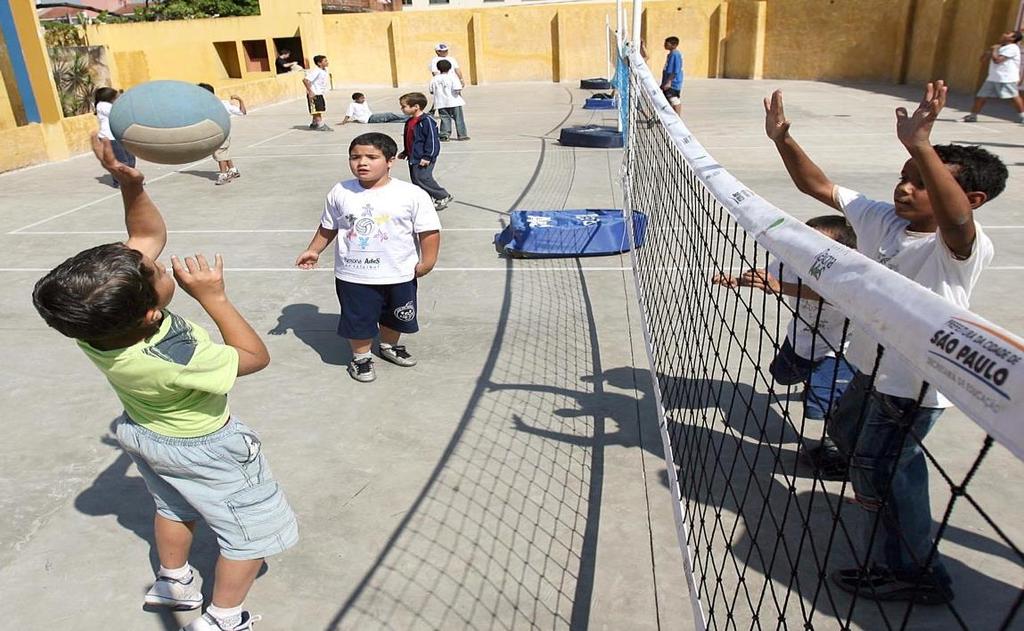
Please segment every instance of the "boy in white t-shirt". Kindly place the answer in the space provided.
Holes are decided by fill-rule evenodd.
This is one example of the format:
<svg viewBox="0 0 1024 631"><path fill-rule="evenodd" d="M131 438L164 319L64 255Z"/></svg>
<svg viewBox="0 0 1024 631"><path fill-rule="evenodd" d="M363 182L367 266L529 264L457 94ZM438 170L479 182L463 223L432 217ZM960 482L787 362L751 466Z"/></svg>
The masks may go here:
<svg viewBox="0 0 1024 631"><path fill-rule="evenodd" d="M224 142L211 156L218 162L219 173L214 185L224 185L241 176L231 157L230 148L230 135ZM220 99L229 116L247 116L247 108L241 97L237 95L231 95L229 100ZM213 86L206 83L199 83L198 85L210 92L216 94Z"/></svg>
<svg viewBox="0 0 1024 631"><path fill-rule="evenodd" d="M99 138L110 141L115 156L117 161L131 168L136 166L136 157L124 147L122 143L114 138L110 126L109 118L113 103L121 93L112 87L100 87L94 93L94 106L99 128L98 134ZM112 184L113 188L120 188L120 184L117 178L112 178Z"/></svg>
<svg viewBox="0 0 1024 631"><path fill-rule="evenodd" d="M400 122L406 121L409 117L391 112L373 113L370 108L366 103L366 98L364 94L360 92L356 92L352 94L352 101L349 105L345 117L340 124L344 125L350 122L355 122L369 124Z"/></svg>
<svg viewBox="0 0 1024 631"><path fill-rule="evenodd" d="M334 131L323 122L323 114L326 110L325 95L329 88L330 78L327 69L329 62L325 55L316 55L313 59L315 66L306 75L303 80L307 94L308 108L312 118L309 128L318 131Z"/></svg>
<svg viewBox="0 0 1024 631"><path fill-rule="evenodd" d="M1019 87L1021 80L1021 52L1019 44L1024 36L1019 30L1003 33L998 43L991 46L982 54L981 60L989 62L987 78L977 94L970 113L963 118L963 122L976 122L978 113L982 110L988 98L1011 99L1018 113L1018 121L1024 125L1024 99L1020 96Z"/></svg>
<svg viewBox="0 0 1024 631"><path fill-rule="evenodd" d="M788 296L792 315L784 341L769 366L769 372L777 384L784 385L803 384L804 419L826 420L853 377L853 370L843 356L847 347L846 332L846 316L833 305L824 300L778 259L772 259L766 269L751 269L736 277L726 274L714 276L713 283L731 287L752 287L764 291ZM844 480L847 475L846 462L827 433L818 446L801 452L823 479ZM856 235L843 216L825 215L810 219L806 224L851 249L857 248Z"/></svg>
<svg viewBox="0 0 1024 631"><path fill-rule="evenodd" d="M338 333L349 340L353 357L347 368L351 377L361 383L375 380L371 350L373 338L380 335L379 352L381 358L403 367L415 366L416 362L399 341L401 334L417 332L417 279L429 273L436 263L440 242L440 221L429 195L419 187L391 177L390 172L398 151L396 142L385 134L370 132L356 137L349 146L349 166L356 178L338 183L328 193L319 228L307 248L296 260L296 266L305 269L314 269L322 251L335 240L335 286L341 308Z"/></svg>
<svg viewBox="0 0 1024 631"><path fill-rule="evenodd" d="M859 567L834 571L830 577L840 588L873 600L907 600L922 604L944 604L953 598L950 578L933 549L926 460L921 445L930 429L950 402L920 378L894 351L877 356L878 342L858 327L852 335L847 359L858 370L828 423L828 432L850 463L849 478L864 519L859 532L867 557ZM930 144L931 129L946 100L947 87L941 81L927 84L923 99L912 115L897 107L897 135L910 154L893 194L893 202L873 201L856 192L835 185L807 155L789 133L790 124L784 115L781 90L765 100L766 128L798 190L844 213L857 234L858 251L966 309L981 272L993 258L993 245L973 216L975 209L1002 193L1009 172L999 158L978 147Z"/></svg>
<svg viewBox="0 0 1024 631"><path fill-rule="evenodd" d="M451 136L453 120L458 135L455 139L459 141L464 141L469 139L463 112L465 101L461 95L463 86L460 80L451 73L452 65L448 60L442 59L437 64L439 74L435 75L429 85L429 92L433 95L434 101L433 105L439 113L441 120L439 134L441 141L448 141Z"/></svg>

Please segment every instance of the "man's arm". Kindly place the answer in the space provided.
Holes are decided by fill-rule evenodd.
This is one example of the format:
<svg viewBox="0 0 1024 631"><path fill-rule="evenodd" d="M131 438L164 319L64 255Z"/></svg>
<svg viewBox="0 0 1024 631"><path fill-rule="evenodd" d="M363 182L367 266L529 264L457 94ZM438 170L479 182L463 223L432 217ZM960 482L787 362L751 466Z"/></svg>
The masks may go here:
<svg viewBox="0 0 1024 631"><path fill-rule="evenodd" d="M946 102L947 88L943 81L939 80L926 86L923 97L915 111L911 116L903 106L896 109L897 125L897 135L916 163L928 194L936 224L944 242L958 258L968 258L971 254L976 235L976 229L973 219L973 209L986 201L987 197L981 192L966 193L957 182L950 170L942 161L934 149L930 140L930 134L933 124Z"/></svg>
<svg viewBox="0 0 1024 631"><path fill-rule="evenodd" d="M777 89L770 97L763 100L766 114L765 123L766 134L774 143L793 182L800 191L837 210L842 210L833 198L834 184L824 173L807 155L802 148L789 133L791 123L785 118L782 91Z"/></svg>
<svg viewBox="0 0 1024 631"><path fill-rule="evenodd" d="M317 230L306 250L300 254L295 263L297 267L305 269L312 269L316 268L319 256L323 251L334 239L337 235L338 230L330 230L320 226Z"/></svg>
<svg viewBox="0 0 1024 631"><path fill-rule="evenodd" d="M239 109L243 115L247 115L247 108L243 100L240 96L236 95L231 95L230 99L237 102Z"/></svg>
<svg viewBox="0 0 1024 631"><path fill-rule="evenodd" d="M436 230L418 233L420 248L420 262L416 265L415 274L417 278L424 276L430 272L436 264L439 250L440 240L440 232Z"/></svg>
<svg viewBox="0 0 1024 631"><path fill-rule="evenodd" d="M218 327L225 344L237 349L239 359L237 375L241 376L258 372L267 366L270 361L269 353L262 340L226 296L223 280L223 261L220 253L215 256L215 267L211 268L203 255L199 254L186 258L183 264L176 256L171 258L175 278L182 289L197 300Z"/></svg>
<svg viewBox="0 0 1024 631"><path fill-rule="evenodd" d="M463 86L463 87L466 85L460 67L456 67L454 70L460 82Z"/></svg>
<svg viewBox="0 0 1024 631"><path fill-rule="evenodd" d="M165 223L158 208L152 201L143 187L144 176L140 171L120 163L116 158L110 141L98 138L98 134L92 134L91 139L92 149L102 166L119 182L125 215L125 223L128 234L125 246L143 253L155 260L159 257L166 243L167 235Z"/></svg>

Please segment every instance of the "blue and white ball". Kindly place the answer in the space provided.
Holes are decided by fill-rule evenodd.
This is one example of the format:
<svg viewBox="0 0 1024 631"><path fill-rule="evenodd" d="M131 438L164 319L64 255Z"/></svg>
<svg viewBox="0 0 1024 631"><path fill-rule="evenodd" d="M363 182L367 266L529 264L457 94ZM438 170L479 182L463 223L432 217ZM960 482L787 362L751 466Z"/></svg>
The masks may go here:
<svg viewBox="0 0 1024 631"><path fill-rule="evenodd" d="M113 103L109 120L112 133L128 150L144 160L164 164L183 164L193 162L210 155L225 142L230 132L230 116L221 101L212 93L194 84L179 81L162 80L144 83L129 89Z"/></svg>

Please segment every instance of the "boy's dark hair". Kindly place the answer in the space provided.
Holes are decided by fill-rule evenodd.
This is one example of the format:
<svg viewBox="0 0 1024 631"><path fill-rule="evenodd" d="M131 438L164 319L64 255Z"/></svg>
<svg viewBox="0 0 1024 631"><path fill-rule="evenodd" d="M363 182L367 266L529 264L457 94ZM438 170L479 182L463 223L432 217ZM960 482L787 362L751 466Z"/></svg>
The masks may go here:
<svg viewBox="0 0 1024 631"><path fill-rule="evenodd" d="M211 85L207 83L198 83L197 85L202 88L212 93L215 93L215 90L212 85Z"/></svg>
<svg viewBox="0 0 1024 631"><path fill-rule="evenodd" d="M353 92L351 96L352 100L356 100L357 99L365 96L363 93L359 92Z"/></svg>
<svg viewBox="0 0 1024 631"><path fill-rule="evenodd" d="M952 170L957 182L965 192L984 192L990 202L1004 190L1008 176L1008 169L999 157L978 146L949 144L933 146L943 163L957 167Z"/></svg>
<svg viewBox="0 0 1024 631"><path fill-rule="evenodd" d="M144 265L142 254L122 243L111 243L87 249L64 261L37 282L33 291L33 304L48 325L66 336L87 341L104 340L138 328L146 312L157 305L158 299L152 280L153 270Z"/></svg>
<svg viewBox="0 0 1024 631"><path fill-rule="evenodd" d="M1017 43L1021 42L1022 39L1024 39L1024 33L1023 35L1021 31L1014 31L1013 34L1013 40L1012 38L1013 43Z"/></svg>
<svg viewBox="0 0 1024 631"><path fill-rule="evenodd" d="M418 106L422 109L425 109L427 105L427 98L422 92L410 92L399 97L400 104L412 106Z"/></svg>
<svg viewBox="0 0 1024 631"><path fill-rule="evenodd" d="M368 132L358 136L351 141L349 148L350 154L356 146L372 146L380 150L388 161L393 158L398 154L398 148L396 143L391 137L386 134L378 132Z"/></svg>
<svg viewBox="0 0 1024 631"><path fill-rule="evenodd" d="M119 93L117 90L111 87L100 87L94 93L94 105L103 102L113 102L118 97Z"/></svg>
<svg viewBox="0 0 1024 631"><path fill-rule="evenodd" d="M440 73L445 73L451 70L452 66L451 62L445 59L442 59L437 62L437 67Z"/></svg>
<svg viewBox="0 0 1024 631"><path fill-rule="evenodd" d="M318 66L322 60L326 58L324 55L315 55L313 58L313 63Z"/></svg>
<svg viewBox="0 0 1024 631"><path fill-rule="evenodd" d="M278 50L279 55L289 55L291 54L291 50L287 48L282 48Z"/></svg>
<svg viewBox="0 0 1024 631"><path fill-rule="evenodd" d="M665 39L665 43L667 43L673 46L678 46L680 41L678 37L674 36L670 36Z"/></svg>
<svg viewBox="0 0 1024 631"><path fill-rule="evenodd" d="M857 245L857 237L852 227L844 217L840 215L823 215L811 219L806 222L808 226L816 229L824 233L834 240L852 249L856 249Z"/></svg>

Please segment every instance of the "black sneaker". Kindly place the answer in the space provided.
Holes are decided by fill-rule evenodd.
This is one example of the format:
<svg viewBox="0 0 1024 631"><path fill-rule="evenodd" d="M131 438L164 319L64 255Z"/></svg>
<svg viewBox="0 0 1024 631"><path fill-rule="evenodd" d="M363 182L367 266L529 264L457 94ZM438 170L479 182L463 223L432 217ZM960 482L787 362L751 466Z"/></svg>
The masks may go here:
<svg viewBox="0 0 1024 631"><path fill-rule="evenodd" d="M347 370L351 377L357 381L362 382L371 382L375 379L375 375L372 358L368 358L360 361L352 360L349 364Z"/></svg>
<svg viewBox="0 0 1024 631"><path fill-rule="evenodd" d="M870 600L885 601L911 601L917 604L930 605L944 604L953 600L953 593L948 584L938 579L932 571L912 577L900 577L885 567L873 566L867 570L856 568L835 571L831 575L831 579L839 588Z"/></svg>
<svg viewBox="0 0 1024 631"><path fill-rule="evenodd" d="M405 345L395 345L388 347L380 346L379 351L380 357L390 362L403 367L411 367L416 365L416 361L407 351Z"/></svg>
<svg viewBox="0 0 1024 631"><path fill-rule="evenodd" d="M848 461L830 437L825 436L819 445L805 450L801 455L801 459L814 469L816 475L824 480L835 481L843 481L848 480Z"/></svg>

